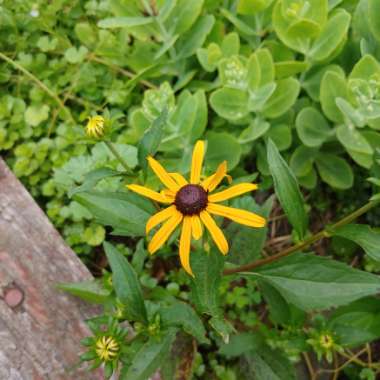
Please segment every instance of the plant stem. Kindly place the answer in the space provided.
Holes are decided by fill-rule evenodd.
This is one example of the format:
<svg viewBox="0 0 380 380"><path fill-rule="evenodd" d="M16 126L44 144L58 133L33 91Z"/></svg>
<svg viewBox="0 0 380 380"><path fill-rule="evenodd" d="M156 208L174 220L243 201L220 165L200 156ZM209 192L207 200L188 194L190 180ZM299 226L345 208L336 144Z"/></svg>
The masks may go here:
<svg viewBox="0 0 380 380"><path fill-rule="evenodd" d="M248 271L261 266L265 264L271 263L291 254L292 253L301 250L326 237L329 237L331 231L350 223L356 219L360 216L364 214L377 205L380 201L376 200L377 201L370 201L366 204L352 213L345 217L340 220L334 224L325 228L319 232L311 236L303 241L285 249L277 254L235 268L230 269L226 269L223 273L224 275L228 275L241 272Z"/></svg>
<svg viewBox="0 0 380 380"><path fill-rule="evenodd" d="M58 96L41 81L34 75L22 66L16 62L12 59L0 52L0 58L12 65L12 66L20 71L33 81L44 91L51 97L54 99L61 109L63 109L72 122L75 122L70 112L65 106L64 104Z"/></svg>
<svg viewBox="0 0 380 380"><path fill-rule="evenodd" d="M130 174L130 169L127 163L122 157L117 150L113 143L109 141L104 141L107 146L112 153L124 168L128 174L129 172Z"/></svg>

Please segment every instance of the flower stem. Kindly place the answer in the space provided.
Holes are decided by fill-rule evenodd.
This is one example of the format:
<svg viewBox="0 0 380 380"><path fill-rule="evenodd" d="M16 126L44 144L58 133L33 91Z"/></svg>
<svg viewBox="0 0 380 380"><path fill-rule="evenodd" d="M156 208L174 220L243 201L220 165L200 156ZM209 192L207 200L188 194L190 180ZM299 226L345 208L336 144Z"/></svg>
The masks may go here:
<svg viewBox="0 0 380 380"><path fill-rule="evenodd" d="M130 169L127 163L122 157L117 150L113 143L109 141L104 141L108 148L119 162L123 166L127 173L130 173Z"/></svg>
<svg viewBox="0 0 380 380"><path fill-rule="evenodd" d="M223 274L226 275L252 270L265 264L271 263L302 249L306 248L316 242L324 238L329 237L331 231L350 223L373 208L378 205L380 201L376 200L377 201L370 201L366 204L340 220L334 224L327 227L315 234L306 239L305 240L285 249L274 255L238 267L224 270Z"/></svg>

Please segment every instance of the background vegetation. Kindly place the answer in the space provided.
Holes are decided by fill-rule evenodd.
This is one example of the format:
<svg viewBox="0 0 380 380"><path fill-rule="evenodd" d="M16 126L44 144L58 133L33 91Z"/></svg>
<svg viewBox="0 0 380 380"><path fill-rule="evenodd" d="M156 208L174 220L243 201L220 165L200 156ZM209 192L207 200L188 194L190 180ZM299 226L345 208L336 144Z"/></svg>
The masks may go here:
<svg viewBox="0 0 380 380"><path fill-rule="evenodd" d="M378 277L370 274L380 272L379 211L370 207L357 214L362 224L331 229L331 224L360 208L378 191L380 134L380 3L376 0L151 0L53 1L1 0L0 7L0 152L65 238L99 280L90 284L64 286L68 291L105 306L105 315L90 323L95 335L104 333L100 326L108 325L109 333L124 342L123 320L132 322L139 337L123 347L119 360L126 363L121 379L146 379L173 349L172 366L165 365L161 375L166 379L361 379L374 380L379 372L380 301L376 296L380 288ZM141 158L141 141L149 135L157 144L151 148L169 170L187 173L194 141L204 138L208 143L205 173L210 173L225 159L234 181L258 181L261 191L231 203L235 206L258 212L269 219L268 229L254 230L223 222L231 247L226 264L220 256L194 254L193 266L198 280L194 284L179 266L175 238L156 257L149 257L145 248L144 221L155 210L152 205L125 194L124 184L139 181L156 188L158 183ZM298 253L246 276L221 276L224 265L227 270L282 252L297 243L317 255ZM140 296L123 298L115 284L115 268L126 268L141 286L147 312L143 317L134 311ZM88 116L102 114L106 121L106 141L111 141L128 166L128 172L102 141L88 139L84 129ZM91 340L86 342L90 349L83 359L94 359ZM106 239L115 245L108 245L108 263L102 245ZM212 278L218 279L207 291L202 286ZM117 360L106 366L109 375L117 367ZM113 282L107 267L115 259ZM152 361L141 360L141 352L148 352ZM324 239L315 239L313 234L322 230ZM174 327L182 331L175 339ZM334 257L334 262L320 257Z"/></svg>

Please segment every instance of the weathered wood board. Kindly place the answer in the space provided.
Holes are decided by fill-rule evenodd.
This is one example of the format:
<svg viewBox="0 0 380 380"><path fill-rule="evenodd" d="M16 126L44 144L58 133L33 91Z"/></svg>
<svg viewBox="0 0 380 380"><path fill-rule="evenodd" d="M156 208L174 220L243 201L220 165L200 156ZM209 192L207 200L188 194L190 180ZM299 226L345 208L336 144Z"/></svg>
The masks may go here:
<svg viewBox="0 0 380 380"><path fill-rule="evenodd" d="M67 246L42 211L0 158L0 380L88 380L104 379L101 371L89 373L84 367L79 365L78 354L81 349L80 340L90 334L83 320L95 314L95 309L75 298L56 289L55 284L62 282L74 282L89 279L91 275L75 254Z"/></svg>

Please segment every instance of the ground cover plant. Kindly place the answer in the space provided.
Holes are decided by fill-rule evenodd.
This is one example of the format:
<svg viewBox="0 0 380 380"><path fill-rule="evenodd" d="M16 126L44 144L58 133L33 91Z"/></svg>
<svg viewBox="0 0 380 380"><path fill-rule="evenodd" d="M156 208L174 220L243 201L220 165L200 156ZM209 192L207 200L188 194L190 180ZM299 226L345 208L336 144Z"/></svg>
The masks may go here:
<svg viewBox="0 0 380 380"><path fill-rule="evenodd" d="M379 343L380 335L380 238L379 229L380 142L380 2L376 0L162 0L18 1L0 1L0 152L69 243L97 277L93 282L59 285L62 290L103 306L103 314L87 322L93 333L78 349L78 355L94 367L103 365L106 379L145 380L159 371L162 379L314 379L376 379L380 371Z"/></svg>

